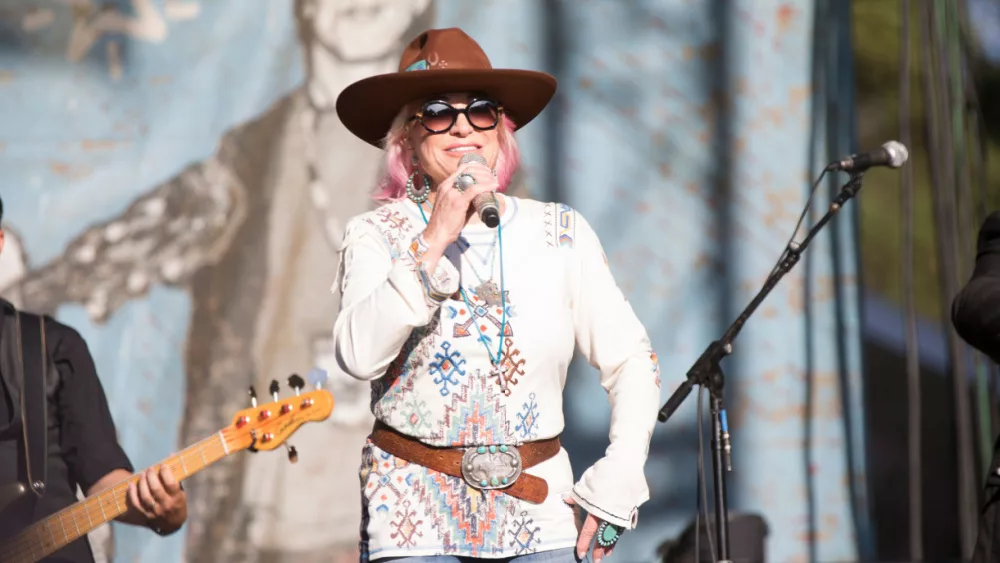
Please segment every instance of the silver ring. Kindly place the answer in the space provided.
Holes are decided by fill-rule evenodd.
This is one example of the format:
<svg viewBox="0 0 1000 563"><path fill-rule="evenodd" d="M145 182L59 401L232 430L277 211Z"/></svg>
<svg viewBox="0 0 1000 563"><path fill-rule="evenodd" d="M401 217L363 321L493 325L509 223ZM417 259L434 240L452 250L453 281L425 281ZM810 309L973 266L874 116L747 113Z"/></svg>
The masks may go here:
<svg viewBox="0 0 1000 563"><path fill-rule="evenodd" d="M474 186L477 182L476 178L472 175L468 173L462 173L456 177L454 185L457 190L463 193L467 187L463 185L462 178L468 178L468 183Z"/></svg>

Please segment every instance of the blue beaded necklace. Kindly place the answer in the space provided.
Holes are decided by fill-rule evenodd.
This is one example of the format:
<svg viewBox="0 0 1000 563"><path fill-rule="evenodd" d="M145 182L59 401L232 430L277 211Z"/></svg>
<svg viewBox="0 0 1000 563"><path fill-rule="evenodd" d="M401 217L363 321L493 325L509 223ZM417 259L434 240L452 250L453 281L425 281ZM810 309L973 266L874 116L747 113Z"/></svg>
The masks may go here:
<svg viewBox="0 0 1000 563"><path fill-rule="evenodd" d="M502 243L502 225L497 225L497 234L498 249L500 256L500 285L501 315L502 319L496 355L494 355L490 349L487 337L483 333L478 323L473 322L479 335L479 339L486 349L488 355L493 366L493 375L497 377L502 389L506 392L506 382L499 371L502 355L503 343L506 330L507 314ZM473 309L464 288L460 287L459 291L470 315L474 317ZM429 223L421 203L417 203L425 225ZM479 287L485 287L488 282ZM479 297L485 301L483 295Z"/></svg>

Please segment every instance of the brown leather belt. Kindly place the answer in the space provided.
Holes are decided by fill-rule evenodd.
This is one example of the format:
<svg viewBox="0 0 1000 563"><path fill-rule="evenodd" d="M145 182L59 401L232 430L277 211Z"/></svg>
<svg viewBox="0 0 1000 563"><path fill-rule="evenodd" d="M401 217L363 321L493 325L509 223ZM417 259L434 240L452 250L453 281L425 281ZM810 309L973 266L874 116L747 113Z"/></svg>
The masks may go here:
<svg viewBox="0 0 1000 563"><path fill-rule="evenodd" d="M373 444L387 453L405 461L416 464L441 473L462 479L471 487L483 490L498 490L525 501L537 504L542 503L548 495L548 485L544 479L522 472L557 455L562 446L558 437L528 443L517 446L493 445L463 448L459 447L435 447L424 444L389 427L380 421L376 421L371 438Z"/></svg>

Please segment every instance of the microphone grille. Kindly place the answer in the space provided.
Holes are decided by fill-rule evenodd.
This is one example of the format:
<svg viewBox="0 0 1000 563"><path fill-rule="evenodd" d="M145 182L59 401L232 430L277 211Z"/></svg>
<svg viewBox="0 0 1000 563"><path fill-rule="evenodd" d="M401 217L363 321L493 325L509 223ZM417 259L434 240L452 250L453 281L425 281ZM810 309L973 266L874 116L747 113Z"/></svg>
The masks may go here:
<svg viewBox="0 0 1000 563"><path fill-rule="evenodd" d="M470 153L465 154L460 158L459 163L460 166L466 164L472 163L476 163L484 165L487 165L487 162L484 157L483 157L477 153Z"/></svg>
<svg viewBox="0 0 1000 563"><path fill-rule="evenodd" d="M892 140L883 144L882 147L886 150L890 157L889 167L893 168L900 168L908 159L908 151L904 144L897 141Z"/></svg>

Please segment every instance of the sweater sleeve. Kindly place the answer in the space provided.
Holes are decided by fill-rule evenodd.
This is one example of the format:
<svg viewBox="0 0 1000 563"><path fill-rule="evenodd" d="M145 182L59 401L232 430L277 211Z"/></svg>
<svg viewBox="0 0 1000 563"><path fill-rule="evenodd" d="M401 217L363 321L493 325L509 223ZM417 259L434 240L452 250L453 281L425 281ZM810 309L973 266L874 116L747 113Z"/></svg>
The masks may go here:
<svg viewBox="0 0 1000 563"><path fill-rule="evenodd" d="M429 271L421 259L427 248L421 232L415 235L398 257L384 236L370 223L362 219L354 219L347 228L341 253L340 281L332 290L341 292L340 311L333 327L333 346L338 367L353 377L362 380L370 380L381 376L396 357L413 329L428 324L446 299L458 290L459 277L457 269L446 257L441 257L434 271Z"/></svg>
<svg viewBox="0 0 1000 563"><path fill-rule="evenodd" d="M576 227L572 282L574 317L577 346L584 357L599 371L601 384L608 394L611 409L610 444L604 456L584 472L571 493L574 500L588 512L610 523L631 529L636 525L639 505L650 498L644 468L659 406L660 384L658 364L646 331L614 280L597 235L581 215L574 211Z"/></svg>

